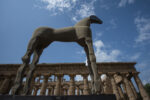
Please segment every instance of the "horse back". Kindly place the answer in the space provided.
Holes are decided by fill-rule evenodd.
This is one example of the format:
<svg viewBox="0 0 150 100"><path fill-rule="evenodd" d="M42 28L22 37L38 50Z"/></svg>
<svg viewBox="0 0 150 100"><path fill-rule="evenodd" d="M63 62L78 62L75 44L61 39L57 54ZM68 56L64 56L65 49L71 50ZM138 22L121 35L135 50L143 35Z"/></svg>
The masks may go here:
<svg viewBox="0 0 150 100"><path fill-rule="evenodd" d="M50 33L53 33L54 29L49 27L40 27L36 29L33 34L32 37L44 37L42 38L46 37L48 37L52 34Z"/></svg>

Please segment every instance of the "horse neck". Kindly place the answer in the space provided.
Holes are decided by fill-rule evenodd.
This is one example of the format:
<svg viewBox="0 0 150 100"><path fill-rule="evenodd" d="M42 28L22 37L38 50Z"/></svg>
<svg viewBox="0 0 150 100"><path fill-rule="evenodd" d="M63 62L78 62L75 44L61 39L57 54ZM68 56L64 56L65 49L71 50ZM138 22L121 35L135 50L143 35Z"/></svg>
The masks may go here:
<svg viewBox="0 0 150 100"><path fill-rule="evenodd" d="M84 18L84 19L80 21L76 24L74 25L77 26L90 26L90 22L89 18Z"/></svg>

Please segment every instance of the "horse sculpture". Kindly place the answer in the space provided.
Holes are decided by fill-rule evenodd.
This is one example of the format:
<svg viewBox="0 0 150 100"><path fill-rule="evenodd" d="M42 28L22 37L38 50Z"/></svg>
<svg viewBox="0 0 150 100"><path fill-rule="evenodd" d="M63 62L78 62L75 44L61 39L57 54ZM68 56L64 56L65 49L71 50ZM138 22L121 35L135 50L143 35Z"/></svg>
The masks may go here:
<svg viewBox="0 0 150 100"><path fill-rule="evenodd" d="M85 18L77 23L75 26L58 29L55 29L47 27L40 27L35 30L31 39L29 42L26 53L25 54L22 58L22 60L23 64L19 67L14 84L13 88L12 86L12 92L11 90L12 95L18 95L21 87L22 81L24 75L25 69L28 65L29 64L31 55L33 54L33 59L29 67L30 68L27 74L26 78L26 82L23 89L23 93L20 95L27 95L29 94L29 90L32 77L36 67L37 62L38 63L40 56L45 48L53 42L55 41L68 42L76 42L81 46L83 47L85 51L87 56L88 68L90 75L91 78L92 94L96 94L101 92L101 88L100 83L101 83L100 78L98 74L98 69L96 63L96 59L93 48L92 39L92 35L90 27L90 24L94 23L101 24L102 24L102 21L97 17L93 15L89 16L90 17Z"/></svg>

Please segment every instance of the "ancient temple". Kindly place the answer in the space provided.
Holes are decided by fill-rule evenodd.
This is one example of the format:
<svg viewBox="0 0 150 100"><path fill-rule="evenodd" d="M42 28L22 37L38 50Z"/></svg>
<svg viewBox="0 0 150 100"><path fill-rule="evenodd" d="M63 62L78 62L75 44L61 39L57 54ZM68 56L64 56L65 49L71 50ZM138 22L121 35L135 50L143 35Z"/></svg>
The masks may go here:
<svg viewBox="0 0 150 100"><path fill-rule="evenodd" d="M90 80L88 80L88 77L89 73L87 68L85 64L83 63L59 63L55 64L38 64L36 69L34 73L34 77L32 78L32 82L30 90L30 94L35 96L36 95L54 95L58 96L63 95L89 95L91 86L90 85ZM143 100L149 100L148 94L147 94L139 77L138 76L139 72L136 71L135 67L134 67L136 63L132 62L110 62L106 63L97 63L99 76L101 80L102 78L102 90L103 94L115 94L117 99L118 100L137 100L139 96L138 96L137 92L139 92ZM18 67L19 68L20 64L0 64L0 94L10 94L11 92L11 88L13 84ZM80 75L84 78L82 79L84 80L78 81L75 80L76 75ZM67 75L71 78L69 80L65 80L65 75ZM100 77L105 74L105 78ZM135 84L133 84L134 82L135 80ZM25 82L25 77L24 80Z"/></svg>

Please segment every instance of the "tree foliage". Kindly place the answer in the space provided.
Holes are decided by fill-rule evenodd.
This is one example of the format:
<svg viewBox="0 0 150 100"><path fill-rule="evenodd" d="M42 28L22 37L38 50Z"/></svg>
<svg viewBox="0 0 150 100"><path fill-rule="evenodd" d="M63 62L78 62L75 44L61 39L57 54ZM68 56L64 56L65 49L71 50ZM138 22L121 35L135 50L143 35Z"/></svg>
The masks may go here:
<svg viewBox="0 0 150 100"><path fill-rule="evenodd" d="M149 96L150 96L150 83L148 83L144 85L144 87Z"/></svg>

